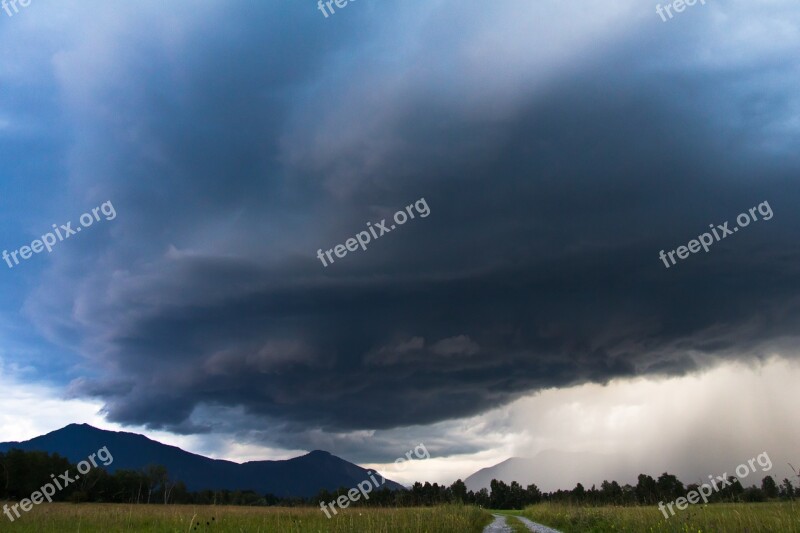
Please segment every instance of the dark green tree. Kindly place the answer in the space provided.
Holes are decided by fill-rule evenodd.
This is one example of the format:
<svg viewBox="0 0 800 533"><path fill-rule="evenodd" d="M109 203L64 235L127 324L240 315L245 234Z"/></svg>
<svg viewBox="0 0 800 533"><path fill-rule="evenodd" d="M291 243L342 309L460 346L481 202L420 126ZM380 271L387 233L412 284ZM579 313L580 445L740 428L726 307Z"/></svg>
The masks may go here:
<svg viewBox="0 0 800 533"><path fill-rule="evenodd" d="M467 488L464 482L460 478L451 485L450 490L452 494L453 498L456 502L467 503Z"/></svg>
<svg viewBox="0 0 800 533"><path fill-rule="evenodd" d="M492 479L490 483L491 494L490 495L490 504L493 509L510 509L510 488L501 480Z"/></svg>
<svg viewBox="0 0 800 533"><path fill-rule="evenodd" d="M586 495L586 491L581 483L577 483L576 487L571 491L571 495L573 499L577 502L581 502L585 500Z"/></svg>
<svg viewBox="0 0 800 533"><path fill-rule="evenodd" d="M778 497L778 488L776 483L774 479L770 476L766 476L762 481L761 488L766 498L770 499Z"/></svg>
<svg viewBox="0 0 800 533"><path fill-rule="evenodd" d="M534 484L529 484L526 489L526 504L534 504L539 503L542 499L542 493L538 487Z"/></svg>
<svg viewBox="0 0 800 533"><path fill-rule="evenodd" d="M643 474L639 474L635 492L637 500L640 504L652 505L658 502L657 494L658 494L656 482L651 476Z"/></svg>
<svg viewBox="0 0 800 533"><path fill-rule="evenodd" d="M677 498L685 495L685 490L683 485L676 476L664 472L657 480L656 485L659 501L671 501Z"/></svg>

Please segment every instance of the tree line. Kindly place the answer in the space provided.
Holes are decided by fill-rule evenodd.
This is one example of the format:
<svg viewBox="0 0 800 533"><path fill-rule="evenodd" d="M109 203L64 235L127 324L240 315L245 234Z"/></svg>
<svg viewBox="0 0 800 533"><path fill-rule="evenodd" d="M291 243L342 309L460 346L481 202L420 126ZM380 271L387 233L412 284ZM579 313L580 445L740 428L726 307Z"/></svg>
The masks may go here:
<svg viewBox="0 0 800 533"><path fill-rule="evenodd" d="M504 481L492 480L489 489L469 490L460 478L450 486L416 482L409 489L394 491L386 488L370 493L368 498L353 502L352 506L408 507L460 503L498 509L521 509L528 505L546 501L593 505L653 505L661 501L672 501L698 488L696 484L685 485L674 475L664 473L656 479L640 473L636 486L603 481L599 489L594 485L588 490L579 482L574 489L542 493L534 483L523 488L516 480L507 485ZM348 487L334 491L322 490L314 498L284 498L269 494L260 494L250 490L189 491L183 482L171 479L165 466L152 465L140 471L120 469L111 474L101 468L93 469L53 497L53 501L155 504L187 504L308 506L330 501L348 493ZM76 466L56 453L13 450L0 454L0 500L22 500L51 480L51 474L77 473ZM709 502L755 502L776 499L793 499L800 495L800 489L794 487L789 479L784 479L779 486L771 476L764 477L760 486L743 487L737 477L731 476L728 485L711 495Z"/></svg>

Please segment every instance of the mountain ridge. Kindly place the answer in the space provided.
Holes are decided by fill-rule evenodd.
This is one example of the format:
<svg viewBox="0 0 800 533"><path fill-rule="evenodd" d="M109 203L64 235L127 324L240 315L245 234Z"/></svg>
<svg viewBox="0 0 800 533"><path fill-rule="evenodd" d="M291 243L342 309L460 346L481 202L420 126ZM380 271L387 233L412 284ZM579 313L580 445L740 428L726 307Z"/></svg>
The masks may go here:
<svg viewBox="0 0 800 533"><path fill-rule="evenodd" d="M113 462L103 468L112 473L119 469L141 470L152 464L162 465L166 467L171 479L183 481L190 491L211 490L253 490L261 494L272 494L276 496L310 498L324 489L333 491L341 487L352 488L368 477L370 471L323 450L314 450L304 455L285 460L260 460L238 463L223 459L214 459L154 440L144 435L130 432L105 430L86 424L72 424L26 441L0 442L0 452L16 449L57 453L76 463L105 446L113 458ZM382 486L394 490L404 490L403 486L387 478Z"/></svg>

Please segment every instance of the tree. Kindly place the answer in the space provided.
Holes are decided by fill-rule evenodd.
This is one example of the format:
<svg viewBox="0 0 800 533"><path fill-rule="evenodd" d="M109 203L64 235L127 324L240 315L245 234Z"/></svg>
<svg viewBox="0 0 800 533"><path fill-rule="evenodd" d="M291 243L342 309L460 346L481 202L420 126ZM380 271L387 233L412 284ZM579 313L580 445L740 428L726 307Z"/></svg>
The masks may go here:
<svg viewBox="0 0 800 533"><path fill-rule="evenodd" d="M167 469L161 465L150 465L146 468L145 472L148 482L148 494L147 503L150 503L152 494L158 489L162 488L166 491L166 486L168 482Z"/></svg>
<svg viewBox="0 0 800 533"><path fill-rule="evenodd" d="M180 481L173 486L172 495L172 499L173 503L180 504L185 504L190 503L190 498L191 496L184 482ZM266 501L263 502L266 504Z"/></svg>
<svg viewBox="0 0 800 533"><path fill-rule="evenodd" d="M671 501L677 498L685 495L685 490L683 485L676 476L664 472L658 479L656 485L658 493L658 497L659 501Z"/></svg>
<svg viewBox="0 0 800 533"><path fill-rule="evenodd" d="M464 482L460 478L451 485L450 489L453 497L455 501L462 503L467 503L467 488Z"/></svg>
<svg viewBox="0 0 800 533"><path fill-rule="evenodd" d="M510 488L501 480L492 479L490 483L491 492L490 501L491 507L495 509L510 509L509 499L510 493Z"/></svg>
<svg viewBox="0 0 800 533"><path fill-rule="evenodd" d="M526 503L533 504L539 503L542 499L542 493L535 484L529 484L526 489Z"/></svg>
<svg viewBox="0 0 800 533"><path fill-rule="evenodd" d="M744 489L741 499L746 502L762 502L766 500L763 490L755 486L751 486L751 487Z"/></svg>
<svg viewBox="0 0 800 533"><path fill-rule="evenodd" d="M609 482L605 479L601 484L600 496L605 503L610 503L617 504L621 503L622 489L616 481Z"/></svg>
<svg viewBox="0 0 800 533"><path fill-rule="evenodd" d="M657 503L658 500L657 495L657 488L655 480L651 476L643 474L639 474L637 484L635 490L637 501L642 504L647 504L651 505Z"/></svg>
<svg viewBox="0 0 800 533"><path fill-rule="evenodd" d="M479 507L484 508L490 506L490 500L489 491L484 487L479 490L475 495L475 503L479 505Z"/></svg>
<svg viewBox="0 0 800 533"><path fill-rule="evenodd" d="M779 493L781 498L786 499L793 500L795 493L794 488L790 480L785 478L780 488L780 492Z"/></svg>
<svg viewBox="0 0 800 533"><path fill-rule="evenodd" d="M729 485L720 491L723 495L732 501L740 501L741 496L744 492L744 489L739 480L739 479L734 476L729 476L728 479Z"/></svg>
<svg viewBox="0 0 800 533"><path fill-rule="evenodd" d="M62 473L69 470L73 479L76 472L74 467L67 459L60 456L56 453L51 455L45 452L37 451L24 451L17 449L11 449L2 458L3 468L5 480L1 491L2 497L18 501L23 498L27 498L45 484L51 482L50 473ZM69 486L56 493L55 499L63 501L69 497L76 488L75 486Z"/></svg>
<svg viewBox="0 0 800 533"><path fill-rule="evenodd" d="M571 494L574 499L579 502L584 501L586 493L585 489L581 483L577 483L576 487L571 491Z"/></svg>
<svg viewBox="0 0 800 533"><path fill-rule="evenodd" d="M761 488L766 498L776 498L778 495L778 489L777 485L775 481L772 477L768 475L762 481Z"/></svg>
<svg viewBox="0 0 800 533"><path fill-rule="evenodd" d="M512 482L509 488L509 495L507 503L508 507L512 509L523 509L525 502L525 489L516 481L512 481Z"/></svg>

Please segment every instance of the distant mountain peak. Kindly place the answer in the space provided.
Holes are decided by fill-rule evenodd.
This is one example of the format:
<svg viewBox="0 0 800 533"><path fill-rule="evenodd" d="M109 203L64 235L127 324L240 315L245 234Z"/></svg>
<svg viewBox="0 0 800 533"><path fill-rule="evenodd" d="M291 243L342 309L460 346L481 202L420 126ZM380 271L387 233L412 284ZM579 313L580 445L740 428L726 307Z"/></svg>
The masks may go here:
<svg viewBox="0 0 800 533"><path fill-rule="evenodd" d="M594 483L599 484L603 479L613 477L611 473L619 469L619 465L626 464L626 457L586 452L572 452L548 449L540 452L533 458L519 457L511 457L490 467L483 468L464 479L467 489L476 491L482 488L488 488L492 479L502 480L507 483L515 480L524 486L534 482L541 490L549 491L575 485L578 481L588 486Z"/></svg>
<svg viewBox="0 0 800 533"><path fill-rule="evenodd" d="M50 432L51 433L68 430L90 431L101 432L110 430L104 430L91 425L87 423L71 423L64 427Z"/></svg>
<svg viewBox="0 0 800 533"><path fill-rule="evenodd" d="M322 450L314 450L310 452L306 455L312 455L327 456L331 456L333 455L329 452Z"/></svg>

